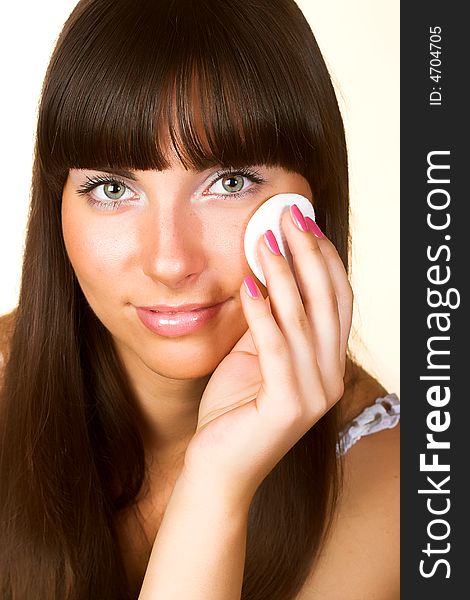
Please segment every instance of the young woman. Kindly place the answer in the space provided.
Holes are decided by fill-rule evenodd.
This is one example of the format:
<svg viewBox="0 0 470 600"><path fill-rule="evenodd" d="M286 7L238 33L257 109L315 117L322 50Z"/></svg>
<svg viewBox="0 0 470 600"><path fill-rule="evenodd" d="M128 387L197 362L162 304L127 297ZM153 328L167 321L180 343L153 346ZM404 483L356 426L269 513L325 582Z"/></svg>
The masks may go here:
<svg viewBox="0 0 470 600"><path fill-rule="evenodd" d="M0 589L2 598L231 600L398 599L398 401L355 362L348 349L353 297L347 274L349 240L347 160L343 126L329 75L310 28L293 0L81 0L64 26L46 73L39 112L31 204L18 309L2 318L3 375L0 408ZM295 275L279 253L272 231L259 238L258 251L267 286L252 277L243 252L243 235L249 219L261 204L281 191L302 194L314 204L316 224L295 208L282 214L282 228L294 257Z"/></svg>

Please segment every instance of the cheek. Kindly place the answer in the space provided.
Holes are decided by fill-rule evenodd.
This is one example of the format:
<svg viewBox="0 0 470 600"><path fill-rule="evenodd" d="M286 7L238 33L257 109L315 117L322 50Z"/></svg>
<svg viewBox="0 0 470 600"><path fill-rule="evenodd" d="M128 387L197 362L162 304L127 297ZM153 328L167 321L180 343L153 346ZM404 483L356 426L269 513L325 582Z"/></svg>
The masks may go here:
<svg viewBox="0 0 470 600"><path fill-rule="evenodd" d="M217 218L207 219L204 234L204 246L208 255L212 257L212 261L220 263L232 276L238 276L246 271L249 267L244 254L244 234L250 215L245 211L234 211L229 215L227 210L225 218Z"/></svg>
<svg viewBox="0 0 470 600"><path fill-rule="evenodd" d="M80 218L81 214L64 211L62 221L64 241L68 256L76 275L85 294L104 288L109 289L110 280L115 285L132 250L132 242L129 238L128 232L115 232L107 230L99 221L91 221L87 219Z"/></svg>

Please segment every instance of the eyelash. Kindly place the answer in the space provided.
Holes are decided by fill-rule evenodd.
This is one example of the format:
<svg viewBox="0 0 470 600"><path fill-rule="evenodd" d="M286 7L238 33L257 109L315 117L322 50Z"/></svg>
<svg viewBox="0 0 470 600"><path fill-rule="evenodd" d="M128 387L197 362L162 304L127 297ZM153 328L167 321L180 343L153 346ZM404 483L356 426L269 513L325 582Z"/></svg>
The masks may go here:
<svg viewBox="0 0 470 600"><path fill-rule="evenodd" d="M135 193L135 191L126 183L118 177L112 176L102 176L98 175L91 178L87 177L87 182L83 184L76 192L80 195L84 195L90 205L99 207L105 210L115 210L124 204L129 203L130 199L124 200L111 200L107 203L92 197L90 192L101 185L110 184L119 185ZM256 184L262 184L267 181L256 171L244 167L237 170L232 170L218 171L209 185L210 189L219 179L231 176L242 176L247 178ZM222 194L209 194L218 198L235 197L241 197L253 191L251 186L249 189L231 194L232 193Z"/></svg>

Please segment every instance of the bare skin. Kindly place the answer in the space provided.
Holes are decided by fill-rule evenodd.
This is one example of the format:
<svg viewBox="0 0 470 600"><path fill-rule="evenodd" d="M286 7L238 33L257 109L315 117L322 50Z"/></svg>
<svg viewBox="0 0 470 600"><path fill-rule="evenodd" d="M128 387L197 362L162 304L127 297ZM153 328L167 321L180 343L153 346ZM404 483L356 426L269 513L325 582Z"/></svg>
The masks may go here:
<svg viewBox="0 0 470 600"><path fill-rule="evenodd" d="M350 599L376 597L380 600L393 600L398 585L399 567L397 563L399 539L398 530L398 481L392 471L397 468L396 459L398 455L399 433L397 429L381 432L363 439L345 455L346 493L340 504L338 518L328 541L321 562L312 567L312 572L297 600L311 600L315 598L330 600L340 597L345 600L349 600L347 582L337 578L339 561L343 573L352 570L360 580L354 589L349 589L349 593L363 591ZM175 483L179 474L179 469L168 475L168 479L153 481L152 490L133 507L120 516L118 530L127 576L132 590L137 596L146 571L151 551ZM344 416L343 425L347 423L377 398L387 394L386 389L375 379L363 369L348 363L345 381L352 381L340 402ZM385 589L392 590L391 596L369 595L373 589L376 594L378 587L383 593ZM369 571L370 556L375 556L375 561L379 570ZM349 549L360 545L365 542L358 551L352 561ZM380 564L380 557L388 551L388 566ZM383 531L388 532L387 544L381 544ZM379 455L375 462L371 462L371 457L375 454ZM377 506L383 507L377 515ZM388 500L389 511L384 509ZM377 460L390 465L378 464Z"/></svg>
<svg viewBox="0 0 470 600"><path fill-rule="evenodd" d="M93 310L111 333L117 350L124 364L137 398L141 419L141 429L149 461L162 470L173 469L175 456L179 456L181 463L186 448L195 431L199 402L210 375L247 329L238 291L244 276L251 273L243 251L243 233L252 214L269 197L282 192L299 193L313 200L313 194L307 181L300 175L281 168L256 166L265 183L252 183L247 177L241 178L245 195L241 197L224 189L220 179L211 185L217 166L203 173L187 172L175 160L172 168L165 172L137 171L138 182L124 180L129 187L124 196L134 203L111 212L92 206L76 190L90 177L103 172L71 170L63 191L62 206L63 232L68 254L82 289ZM157 336L145 328L136 316L135 307L162 304L174 305L209 300L219 301L230 299L213 324L196 334L175 338ZM105 189L102 185L91 192L95 197L106 200ZM216 192L225 194L223 198L214 196ZM263 296L267 295L266 287L262 286Z"/></svg>
<svg viewBox="0 0 470 600"><path fill-rule="evenodd" d="M312 567L311 574L297 600L356 600L360 598L376 598L380 600L394 600L399 597L399 482L398 478L399 444L399 426L364 438L349 450L345 458L346 478L345 493L340 503L337 519L320 561ZM137 596L145 574L151 550L180 470L177 468L152 481L150 489L143 492L134 507L121 513L116 525L125 568L131 591ZM345 375L346 391L340 402L346 424L379 396L385 396L387 391L381 384L363 369L348 362ZM2 353L6 352L14 321L14 312L0 317L0 344ZM344 575L337 578L338 569Z"/></svg>
<svg viewBox="0 0 470 600"><path fill-rule="evenodd" d="M154 540L181 467L178 461L191 437L197 417L198 402L210 374L247 326L236 295L242 277L248 270L239 243L243 227L258 205L270 196L283 191L295 191L313 199L307 183L299 176L279 169L265 170L265 187L259 188L246 204L238 204L232 213L209 202L193 203L193 198L207 200L200 187L203 177L190 173L185 176L178 170L167 173L140 173L139 189L143 203L113 214L99 212L77 197L72 185L67 184L63 196L63 218L64 236L69 256L83 290L94 311L110 331L133 384L142 417L142 433L147 452L158 468L150 476L150 488L137 503L144 516L144 529L150 543ZM201 290L210 290L232 301L213 328L178 345L151 335L143 344L143 330L137 327L133 307L157 302L178 303L202 299ZM360 411L352 412L354 401L350 397L347 408L351 409L351 418ZM131 527L127 533L127 543L136 536ZM169 199L164 211L157 200ZM177 527L180 515L176 512L172 527ZM142 563L133 552L136 563L146 564L145 549ZM164 549L174 538L167 534ZM197 238L193 232L198 225L202 228ZM179 296L159 295L170 291ZM234 219L227 224L227 213ZM241 549L239 536L236 543Z"/></svg>
<svg viewBox="0 0 470 600"><path fill-rule="evenodd" d="M296 600L363 600L397 600L400 596L400 428L399 423L396 427L364 437L350 449L344 457L345 477L343 493L338 506L335 522L317 563L313 565L308 579ZM347 415L346 422L361 412L364 407L372 404L376 398L384 396L387 392L380 383L359 367L357 374L359 378L350 403L343 408Z"/></svg>

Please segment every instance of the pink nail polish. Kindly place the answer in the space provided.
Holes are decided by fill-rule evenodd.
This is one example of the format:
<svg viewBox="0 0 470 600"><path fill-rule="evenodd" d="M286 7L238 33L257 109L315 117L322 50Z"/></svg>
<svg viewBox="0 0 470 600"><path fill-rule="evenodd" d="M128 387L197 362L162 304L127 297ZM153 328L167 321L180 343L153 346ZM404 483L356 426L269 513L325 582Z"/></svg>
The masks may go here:
<svg viewBox="0 0 470 600"><path fill-rule="evenodd" d="M281 253L276 239L272 231L271 230L267 230L264 235L265 242L271 251L276 255L281 255Z"/></svg>
<svg viewBox="0 0 470 600"><path fill-rule="evenodd" d="M255 298L259 297L259 295L257 287L252 277L247 275L244 279L244 281L245 287L247 291L251 298L255 299Z"/></svg>
<svg viewBox="0 0 470 600"><path fill-rule="evenodd" d="M326 237L321 230L314 220L307 216L305 220L309 229L317 238L322 239Z"/></svg>
<svg viewBox="0 0 470 600"><path fill-rule="evenodd" d="M308 232L308 228L304 217L302 213L296 204L290 205L290 213L293 221L297 228L304 232Z"/></svg>

